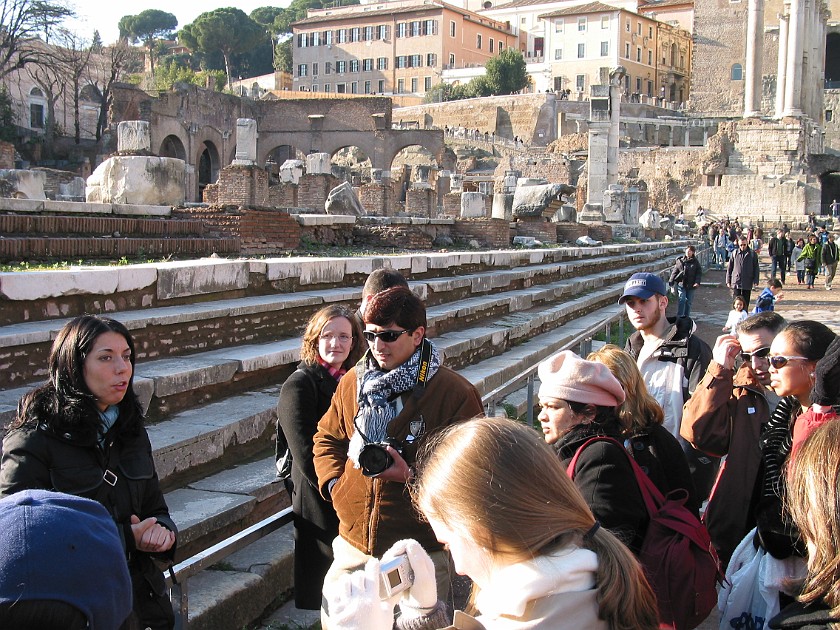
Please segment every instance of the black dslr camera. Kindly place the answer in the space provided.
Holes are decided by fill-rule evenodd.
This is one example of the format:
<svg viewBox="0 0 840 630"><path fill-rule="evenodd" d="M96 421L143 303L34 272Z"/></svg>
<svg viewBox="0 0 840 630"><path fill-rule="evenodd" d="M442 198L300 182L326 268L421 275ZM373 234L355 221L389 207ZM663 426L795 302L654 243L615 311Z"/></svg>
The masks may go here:
<svg viewBox="0 0 840 630"><path fill-rule="evenodd" d="M395 450L402 455L402 446L400 442L393 438L388 438L384 441L380 442L366 442L359 453L359 464L362 470L363 475L370 477L379 475L394 463L393 457L387 452L386 447L391 446Z"/></svg>

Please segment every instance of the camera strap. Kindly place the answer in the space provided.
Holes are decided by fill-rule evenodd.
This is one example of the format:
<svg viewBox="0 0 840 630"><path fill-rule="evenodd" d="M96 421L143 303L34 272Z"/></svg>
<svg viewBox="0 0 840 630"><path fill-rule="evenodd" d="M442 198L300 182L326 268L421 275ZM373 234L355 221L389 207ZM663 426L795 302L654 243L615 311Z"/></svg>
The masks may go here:
<svg viewBox="0 0 840 630"><path fill-rule="evenodd" d="M430 341L424 337L421 346L417 380L412 390L412 398L419 399L425 392L426 384L429 377L429 367L431 362L432 352L432 346Z"/></svg>

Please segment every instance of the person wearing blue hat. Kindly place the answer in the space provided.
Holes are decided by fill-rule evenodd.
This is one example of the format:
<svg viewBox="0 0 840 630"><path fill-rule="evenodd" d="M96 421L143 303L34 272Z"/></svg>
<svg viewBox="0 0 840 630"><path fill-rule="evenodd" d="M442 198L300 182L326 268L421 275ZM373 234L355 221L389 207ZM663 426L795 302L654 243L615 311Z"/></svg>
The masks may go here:
<svg viewBox="0 0 840 630"><path fill-rule="evenodd" d="M108 511L97 501L45 490L25 490L0 500L0 627L9 629L22 628L36 628L40 630L116 630L123 627L132 610L132 585L117 528Z"/></svg>
<svg viewBox="0 0 840 630"><path fill-rule="evenodd" d="M625 350L634 357L650 394L662 406L664 414L663 426L679 440L687 457L697 492L701 500L706 498L711 490L719 461L696 450L679 435L683 406L700 382L712 357L711 348L695 334L696 326L691 317L666 318L668 302L666 283L656 274L645 272L634 274L628 279L618 303L625 307L627 317L635 330L626 343Z"/></svg>

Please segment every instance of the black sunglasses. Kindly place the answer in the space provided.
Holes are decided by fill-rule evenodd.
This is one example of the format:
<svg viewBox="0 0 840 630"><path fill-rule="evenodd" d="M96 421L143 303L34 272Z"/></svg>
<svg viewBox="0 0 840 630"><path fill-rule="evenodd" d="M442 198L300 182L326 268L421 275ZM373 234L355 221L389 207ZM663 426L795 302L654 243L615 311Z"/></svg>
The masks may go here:
<svg viewBox="0 0 840 630"><path fill-rule="evenodd" d="M772 367L777 370L787 365L789 361L794 360L801 360L808 361L809 359L805 357L799 356L788 356L779 355L775 356L769 357L769 361Z"/></svg>
<svg viewBox="0 0 840 630"><path fill-rule="evenodd" d="M402 335L410 331L407 330L401 330L399 331L389 330L379 332L367 331L363 331L363 336L369 343L373 343L377 338L386 343L390 343L394 342Z"/></svg>
<svg viewBox="0 0 840 630"><path fill-rule="evenodd" d="M750 362L754 359L764 359L768 357L770 350L770 346L760 348L751 353L742 351L740 354L741 359L746 362Z"/></svg>

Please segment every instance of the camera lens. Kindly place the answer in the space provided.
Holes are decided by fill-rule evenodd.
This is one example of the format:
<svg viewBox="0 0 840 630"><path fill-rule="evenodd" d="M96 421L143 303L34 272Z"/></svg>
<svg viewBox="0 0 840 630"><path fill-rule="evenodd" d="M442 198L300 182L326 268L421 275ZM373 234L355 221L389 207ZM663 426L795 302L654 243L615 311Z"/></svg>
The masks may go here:
<svg viewBox="0 0 840 630"><path fill-rule="evenodd" d="M374 476L381 473L393 464L393 459L383 446L373 443L369 443L364 446L359 455L359 463L365 476Z"/></svg>

